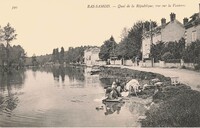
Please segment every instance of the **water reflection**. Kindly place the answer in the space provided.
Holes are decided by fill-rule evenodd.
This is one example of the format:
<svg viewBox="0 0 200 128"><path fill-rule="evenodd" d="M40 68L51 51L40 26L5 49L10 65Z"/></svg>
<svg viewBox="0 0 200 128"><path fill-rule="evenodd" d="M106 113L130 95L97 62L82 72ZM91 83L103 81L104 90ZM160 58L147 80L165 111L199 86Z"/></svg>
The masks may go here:
<svg viewBox="0 0 200 128"><path fill-rule="evenodd" d="M26 77L23 70L18 71L14 70L15 71L5 72L0 72L0 90L4 92L4 91L8 90L6 91L10 91L13 89L11 88L17 89L21 89Z"/></svg>
<svg viewBox="0 0 200 128"><path fill-rule="evenodd" d="M88 81L84 79L86 79L90 77L90 75L85 75L85 69L87 68L81 67L68 67L58 66L56 67L41 67L32 69L33 73L33 76L36 77L36 75L40 72L51 73L53 76L54 81L56 81L56 85L59 87L62 83L63 88L65 85L69 85L74 88L83 88L85 86L82 82ZM99 79L97 80L99 81ZM99 84L99 82L97 83ZM93 82L94 84L94 81Z"/></svg>
<svg viewBox="0 0 200 128"><path fill-rule="evenodd" d="M75 79L80 81L84 81L85 80L84 75L84 68L82 67L75 68L67 67L65 69L65 74L68 75L69 79L73 81Z"/></svg>
<svg viewBox="0 0 200 128"><path fill-rule="evenodd" d="M21 89L26 77L23 70L18 71L14 70L13 71L7 72L0 72L0 104L0 111L7 114L9 116L10 116L12 111L17 107L19 101L18 100L17 92L14 91Z"/></svg>
<svg viewBox="0 0 200 128"><path fill-rule="evenodd" d="M139 126L132 123L137 123L131 113L134 108L127 109L126 105L124 103L108 102L102 104L102 99L105 95L105 91L102 86L104 86L99 79L99 75L90 75L89 70L84 68L62 67L57 67L51 68L45 67L43 68L39 68L29 69L25 71L15 72L11 74L0 74L0 91L4 93L0 93L0 126L13 126L17 127L19 126L23 127L34 126L44 127L42 126L51 127L57 126L64 127L70 127L77 126L75 127L86 126L108 126L112 127L116 126ZM114 80L105 79L105 85L109 84ZM98 112L94 109L98 106L103 106ZM59 89L60 85L67 85L60 88Z"/></svg>
<svg viewBox="0 0 200 128"><path fill-rule="evenodd" d="M107 115L112 114L116 112L118 115L120 112L121 108L124 104L124 102L104 102L102 103L106 105L105 106L106 112L103 114Z"/></svg>
<svg viewBox="0 0 200 128"><path fill-rule="evenodd" d="M58 81L62 80L60 81L64 82L66 78L65 79L65 75L66 77L67 75L71 82L72 81L76 80L83 81L85 80L84 75L84 68L82 67L77 68L75 67L65 67L59 66L61 67L47 67L39 68L35 69L35 71L39 71L44 72L44 71L48 73L51 72L53 74L54 80Z"/></svg>

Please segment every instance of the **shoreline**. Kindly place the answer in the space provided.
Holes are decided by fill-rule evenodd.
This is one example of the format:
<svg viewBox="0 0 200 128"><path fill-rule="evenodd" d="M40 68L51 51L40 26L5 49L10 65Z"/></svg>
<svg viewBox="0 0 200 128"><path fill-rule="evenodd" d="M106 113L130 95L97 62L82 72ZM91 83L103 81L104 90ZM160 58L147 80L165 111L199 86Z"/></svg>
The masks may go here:
<svg viewBox="0 0 200 128"><path fill-rule="evenodd" d="M135 70L126 68L114 67L103 67L102 73L99 75L101 76L106 74L106 77L125 79L127 79L127 77L132 77L138 79L139 79L140 84L144 84L146 80L146 82L150 81L150 80L155 78L159 78L163 83L161 91L160 91L155 94L154 93L155 89L149 89L145 91L145 89L143 94L139 95L139 98L144 99L146 99L152 97L152 103L151 105L147 104L148 108L146 112L145 113L146 118L140 120L141 124L141 126L148 127L162 127L160 126L169 127L195 127L200 126L200 124L198 120L200 120L200 107L199 109L200 101L200 92L195 90L192 90L191 87L184 84L176 85L178 86L171 85L171 81L170 78L160 74Z"/></svg>

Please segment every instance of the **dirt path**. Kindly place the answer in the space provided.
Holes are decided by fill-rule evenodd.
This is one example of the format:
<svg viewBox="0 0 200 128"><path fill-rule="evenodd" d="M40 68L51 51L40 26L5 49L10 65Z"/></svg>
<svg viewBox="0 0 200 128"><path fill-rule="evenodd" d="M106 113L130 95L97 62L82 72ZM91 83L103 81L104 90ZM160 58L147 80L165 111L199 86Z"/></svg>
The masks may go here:
<svg viewBox="0 0 200 128"><path fill-rule="evenodd" d="M179 81L182 83L187 85L191 87L192 89L200 91L200 72L191 71L191 70L182 69L170 68L172 69L168 68L146 68L130 66L120 66L118 67L125 68L136 70L148 72L151 72L161 74L167 77L169 77L174 76L179 77Z"/></svg>

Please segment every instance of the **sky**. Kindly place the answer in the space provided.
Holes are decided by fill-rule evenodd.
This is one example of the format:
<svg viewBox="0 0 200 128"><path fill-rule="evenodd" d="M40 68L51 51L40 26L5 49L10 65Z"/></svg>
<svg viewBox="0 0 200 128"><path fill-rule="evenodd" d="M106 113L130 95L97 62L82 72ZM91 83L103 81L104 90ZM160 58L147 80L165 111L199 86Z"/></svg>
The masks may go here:
<svg viewBox="0 0 200 128"><path fill-rule="evenodd" d="M36 55L40 55L51 54L54 48L60 48L63 46L66 51L70 47L74 47L88 45L97 46L101 46L105 40L109 39L112 34L118 44L120 40L120 36L124 27L131 28L137 21L142 20L142 21L151 20L156 21L159 26L161 18L165 18L168 22L170 18L170 13L173 12L176 14L176 19L183 23L183 17L189 17L193 14L199 11L199 6L200 0L0 0L0 26L3 27L9 22L11 26L15 28L17 35L18 33L17 39L10 43L13 45L21 45L26 51L28 56ZM106 5L105 8L101 7L99 9L99 5ZM140 7L136 5L144 5L144 3L146 7ZM147 7L152 5L154 7ZM127 5L130 5L129 9ZM135 7L130 7L133 5ZM122 7L125 5L125 8Z"/></svg>

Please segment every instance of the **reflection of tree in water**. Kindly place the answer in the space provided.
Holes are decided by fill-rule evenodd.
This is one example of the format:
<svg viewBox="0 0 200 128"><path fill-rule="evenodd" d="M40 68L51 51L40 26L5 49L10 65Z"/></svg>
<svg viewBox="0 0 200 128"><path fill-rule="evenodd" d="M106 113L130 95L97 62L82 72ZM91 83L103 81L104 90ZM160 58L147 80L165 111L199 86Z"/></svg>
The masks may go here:
<svg viewBox="0 0 200 128"><path fill-rule="evenodd" d="M53 69L52 67L52 71L54 79L55 80L59 81L60 70L59 66L58 68L54 67Z"/></svg>
<svg viewBox="0 0 200 128"><path fill-rule="evenodd" d="M52 70L54 79L59 81L60 75L61 77L61 79L64 83L65 79L65 75L66 75L68 76L70 80L74 81L75 79L77 80L84 81L84 74L83 76L84 72L84 69L82 68L64 67L56 67L52 68Z"/></svg>
<svg viewBox="0 0 200 128"><path fill-rule="evenodd" d="M60 73L62 82L66 81L65 80L65 70L61 70Z"/></svg>
<svg viewBox="0 0 200 128"><path fill-rule="evenodd" d="M0 75L0 91L2 92L0 96L0 110L4 111L4 112L9 114L11 111L15 109L18 103L18 96L17 98L16 93L12 92L13 89L21 89L23 84L25 80L25 76L24 71L20 70L21 71L12 70L14 71L6 72L1 72ZM6 92L7 90L7 94Z"/></svg>
<svg viewBox="0 0 200 128"><path fill-rule="evenodd" d="M48 72L52 72L53 74L54 79L59 82L60 76L63 83L65 80L65 75L67 75L68 76L70 80L74 81L75 79L77 80L84 81L85 77L84 79L84 68L80 67L81 68L71 67L64 67L61 66L57 67L48 67L38 68L33 71L37 71L38 70L42 72L44 71L48 73Z"/></svg>
<svg viewBox="0 0 200 128"><path fill-rule="evenodd" d="M9 92L12 88L16 89L18 89L22 88L22 86L25 80L25 76L24 71L20 70L21 71L17 71L13 70L15 71L5 72L1 72L0 75L0 89L1 91L5 91L7 89Z"/></svg>
<svg viewBox="0 0 200 128"><path fill-rule="evenodd" d="M84 68L78 68L66 67L65 73L66 73L67 76L68 74L69 79L73 81L74 81L74 79L78 80L83 81L85 80L84 73Z"/></svg>
<svg viewBox="0 0 200 128"><path fill-rule="evenodd" d="M33 67L32 69L33 73L33 77L36 78L36 71L40 68L36 67Z"/></svg>
<svg viewBox="0 0 200 128"><path fill-rule="evenodd" d="M10 115L12 111L16 108L19 102L18 97L17 98L16 94L9 94L11 95L7 96L0 95L0 112L6 113L6 114Z"/></svg>
<svg viewBox="0 0 200 128"><path fill-rule="evenodd" d="M124 102L104 102L102 103L106 105L105 106L106 112L103 114L107 115L112 114L116 112L118 113L116 114L119 114L122 106L124 105Z"/></svg>

